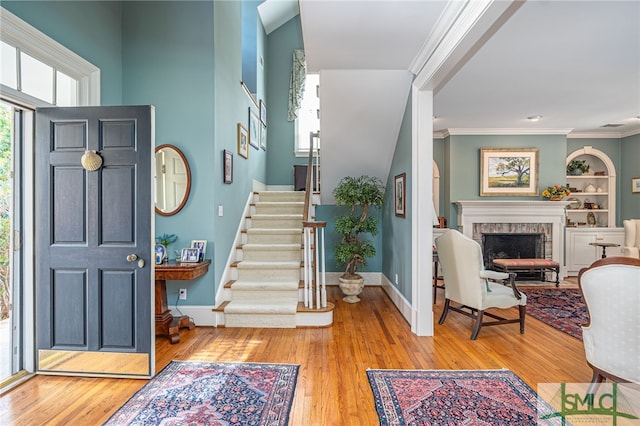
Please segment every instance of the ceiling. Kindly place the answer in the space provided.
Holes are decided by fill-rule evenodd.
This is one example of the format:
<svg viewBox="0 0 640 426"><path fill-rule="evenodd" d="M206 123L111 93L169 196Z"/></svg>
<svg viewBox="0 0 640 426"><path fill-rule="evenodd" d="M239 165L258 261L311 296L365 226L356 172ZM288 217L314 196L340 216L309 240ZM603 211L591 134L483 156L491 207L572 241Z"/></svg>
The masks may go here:
<svg viewBox="0 0 640 426"><path fill-rule="evenodd" d="M473 45L434 85L434 131L453 134L511 133L538 134L561 133L571 136L622 137L640 133L640 54L640 0L614 1L530 1L512 3L512 9L496 20L490 28L469 32ZM414 74L432 58L420 58L431 47L443 48L443 36L451 29L446 25L465 3L474 6L492 1L392 0L299 0L268 0L258 7L268 33L294 16L299 5L308 68L311 73L326 70L411 70ZM274 7L279 7L286 12L267 14ZM532 122L526 117L542 115L540 121Z"/></svg>

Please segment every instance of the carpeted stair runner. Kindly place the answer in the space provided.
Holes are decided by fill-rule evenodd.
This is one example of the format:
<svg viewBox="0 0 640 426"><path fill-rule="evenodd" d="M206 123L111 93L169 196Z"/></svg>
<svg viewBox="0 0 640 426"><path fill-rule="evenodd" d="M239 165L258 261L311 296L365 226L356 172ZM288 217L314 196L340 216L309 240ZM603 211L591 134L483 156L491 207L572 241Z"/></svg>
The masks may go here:
<svg viewBox="0 0 640 426"><path fill-rule="evenodd" d="M239 256L242 260L237 263L236 268L237 277L231 288L231 301L224 307L225 327L288 328L295 328L302 255L301 245L302 239L302 214L304 206L304 192L271 191L256 193L251 215L247 220L246 241L239 249Z"/></svg>

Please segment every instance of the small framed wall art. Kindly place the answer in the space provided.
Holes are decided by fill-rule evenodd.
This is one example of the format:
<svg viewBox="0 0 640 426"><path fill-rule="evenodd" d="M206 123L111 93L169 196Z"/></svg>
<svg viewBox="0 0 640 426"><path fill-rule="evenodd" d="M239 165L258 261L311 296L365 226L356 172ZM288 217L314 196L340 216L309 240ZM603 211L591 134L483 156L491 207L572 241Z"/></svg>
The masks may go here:
<svg viewBox="0 0 640 426"><path fill-rule="evenodd" d="M241 123L238 123L238 153L241 157L248 158L249 154L249 136L247 131Z"/></svg>
<svg viewBox="0 0 640 426"><path fill-rule="evenodd" d="M394 205L395 215L399 217L406 217L406 172L395 176L394 185Z"/></svg>
<svg viewBox="0 0 640 426"><path fill-rule="evenodd" d="M640 177L635 177L631 179L632 185L632 193L640 193Z"/></svg>
<svg viewBox="0 0 640 426"><path fill-rule="evenodd" d="M227 184L231 184L233 181L233 153L227 150L223 150L223 183Z"/></svg>
<svg viewBox="0 0 640 426"><path fill-rule="evenodd" d="M250 145L256 149L260 149L260 121L257 115L252 108L249 108L249 139Z"/></svg>

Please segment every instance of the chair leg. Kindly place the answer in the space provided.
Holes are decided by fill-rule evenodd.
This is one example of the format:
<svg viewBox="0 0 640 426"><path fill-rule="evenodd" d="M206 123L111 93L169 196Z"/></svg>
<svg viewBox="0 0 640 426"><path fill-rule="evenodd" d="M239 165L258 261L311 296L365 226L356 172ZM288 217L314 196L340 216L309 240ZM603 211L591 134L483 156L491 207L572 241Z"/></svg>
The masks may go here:
<svg viewBox="0 0 640 426"><path fill-rule="evenodd" d="M477 312L476 319L476 323L473 332L471 336L471 340L476 340L478 334L482 326L482 324L484 312L483 310L478 310Z"/></svg>
<svg viewBox="0 0 640 426"><path fill-rule="evenodd" d="M437 278L434 278L433 289L433 299L432 301L434 305L436 303L437 287Z"/></svg>
<svg viewBox="0 0 640 426"><path fill-rule="evenodd" d="M524 335L525 329L525 321L526 309L526 305L519 305L519 309L520 329L520 333Z"/></svg>
<svg viewBox="0 0 640 426"><path fill-rule="evenodd" d="M445 299L445 301L442 313L438 323L441 324L443 324L445 320L448 313L450 304L450 300L449 299Z"/></svg>
<svg viewBox="0 0 640 426"><path fill-rule="evenodd" d="M603 376L595 370L594 370L591 382L586 394L589 409L593 407L595 395L598 389L600 384L604 381L604 376Z"/></svg>

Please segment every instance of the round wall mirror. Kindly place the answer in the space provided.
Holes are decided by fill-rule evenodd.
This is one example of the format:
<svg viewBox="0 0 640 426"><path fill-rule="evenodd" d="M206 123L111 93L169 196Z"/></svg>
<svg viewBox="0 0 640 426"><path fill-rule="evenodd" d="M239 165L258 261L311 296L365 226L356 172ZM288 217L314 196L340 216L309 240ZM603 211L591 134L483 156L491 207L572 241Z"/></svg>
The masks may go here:
<svg viewBox="0 0 640 426"><path fill-rule="evenodd" d="M155 212L164 216L170 216L179 212L185 205L190 192L191 180L190 168L185 156L177 147L167 144L156 147L155 152L155 175L154 179L155 189Z"/></svg>

